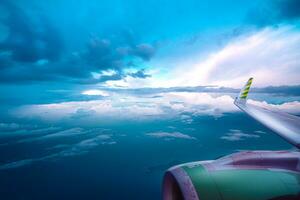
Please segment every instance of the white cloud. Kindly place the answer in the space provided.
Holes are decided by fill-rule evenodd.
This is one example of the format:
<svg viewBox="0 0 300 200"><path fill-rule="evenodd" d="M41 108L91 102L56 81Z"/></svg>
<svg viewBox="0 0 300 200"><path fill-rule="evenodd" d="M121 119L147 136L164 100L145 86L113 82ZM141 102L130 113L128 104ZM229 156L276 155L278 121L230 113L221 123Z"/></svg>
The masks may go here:
<svg viewBox="0 0 300 200"><path fill-rule="evenodd" d="M16 134L21 135L19 134L30 136L32 136L29 138L17 140L12 141L12 142L0 144L0 146L7 145L9 145L13 143L20 143L37 142L47 140L62 138L72 137L82 135L84 135L88 133L87 131L81 128L72 128L60 131L61 128L55 127L47 127L49 128L33 129L35 130L25 129L20 129L13 132L10 132L5 135L14 135ZM37 136L37 135L41 135L42 136ZM0 134L3 135L3 133ZM31 137L33 136L35 136L35 137Z"/></svg>
<svg viewBox="0 0 300 200"><path fill-rule="evenodd" d="M270 108L272 109L284 111L292 114L296 114L300 113L300 102L298 101L288 102L281 104L270 104L265 101L259 102L261 101L255 101L250 99L249 102L250 103L261 107Z"/></svg>
<svg viewBox="0 0 300 200"><path fill-rule="evenodd" d="M138 117L142 117L157 116L164 113L159 106L152 102L144 102L137 103L137 101L130 98L125 99L117 98L116 99L104 100L83 101L71 102L67 102L51 104L36 105L24 106L14 111L17 117L27 117L31 118L38 117L42 119L49 120L62 120L60 119L75 117L83 112L89 113L87 117L102 117L106 119L114 118L116 119L131 118L135 119Z"/></svg>
<svg viewBox="0 0 300 200"><path fill-rule="evenodd" d="M47 139L54 138L70 136L80 135L85 133L85 131L81 128L72 128L70 129L69 129L61 131L55 133L49 134L46 135L41 137L41 139Z"/></svg>
<svg viewBox="0 0 300 200"><path fill-rule="evenodd" d="M98 96L102 96L106 97L109 96L109 93L105 91L94 89L90 90L87 90L82 92L83 95Z"/></svg>
<svg viewBox="0 0 300 200"><path fill-rule="evenodd" d="M253 132L256 132L254 133L261 134L265 134L266 132L259 130L257 130Z"/></svg>
<svg viewBox="0 0 300 200"><path fill-rule="evenodd" d="M45 156L35 158L31 158L18 160L0 165L0 170L4 170L9 169L22 167L26 165L29 165L36 162L46 161L50 161L58 159L64 157L76 156L88 153L89 152L94 148L95 148L100 145L112 145L117 143L113 140L112 135L106 134L100 134L94 135L92 134L89 139L85 139L77 143L69 145L63 144L57 145L47 149L49 150L64 149L57 153L53 153Z"/></svg>
<svg viewBox="0 0 300 200"><path fill-rule="evenodd" d="M213 96L215 95L207 93L185 92L173 92L171 93L166 93L162 95L163 102L167 102L170 108L177 111L208 115L216 115L221 114L227 112L233 112L238 110L233 103L233 98L228 95L219 95Z"/></svg>
<svg viewBox="0 0 300 200"><path fill-rule="evenodd" d="M172 118L181 115L183 121L189 123L193 122L185 116L191 115L204 115L221 116L225 113L235 112L239 111L233 103L234 100L231 96L222 94L201 93L191 92L172 92L170 93L159 93L156 98L150 98L147 96L140 96L115 94L112 96L102 100L66 102L51 104L33 105L23 106L15 110L13 114L18 117L35 118L37 117L46 120L55 121L63 119L79 119L80 117L83 119L91 118L109 120L127 119L140 120L158 118L162 117L167 118ZM249 103L270 107L293 113L300 113L300 101L290 102L277 105L257 101L249 100Z"/></svg>
<svg viewBox="0 0 300 200"><path fill-rule="evenodd" d="M196 138L179 132L156 132L152 133L148 133L145 135L157 138L174 138L189 139L196 140Z"/></svg>
<svg viewBox="0 0 300 200"><path fill-rule="evenodd" d="M154 80L150 77L144 78L133 77L131 76L127 76L120 80L111 80L107 81L102 85L111 88L120 88L118 87L125 88L134 88L149 87L153 84L150 83ZM150 73L149 74L150 76Z"/></svg>
<svg viewBox="0 0 300 200"><path fill-rule="evenodd" d="M221 137L221 139L229 141L239 141L244 140L250 138L259 138L260 136L256 134L250 134L244 133L240 130L232 129L230 129L230 132L225 134L225 135Z"/></svg>
<svg viewBox="0 0 300 200"><path fill-rule="evenodd" d="M92 147L97 146L100 144L114 144L117 142L113 141L108 141L112 139L112 135L104 134L103 135L99 135L93 138L87 139L82 141L75 146L77 147L81 147L88 148Z"/></svg>
<svg viewBox="0 0 300 200"><path fill-rule="evenodd" d="M175 57L167 61L169 71L160 77L156 77L156 79L152 79L152 85L158 87L182 86L215 85L235 87L241 87L249 77L254 77L255 81L253 85L258 86L281 85L293 85L300 84L299 71L300 73L300 31L292 27L282 26L278 28L266 28L257 32L235 38L231 41L222 49L215 51L204 57L202 52L193 54L192 58L177 61Z"/></svg>
<svg viewBox="0 0 300 200"><path fill-rule="evenodd" d="M0 136L15 136L17 135L30 136L43 134L54 133L62 129L58 127L54 127L38 128L32 129L32 127L27 127L21 124L19 128L7 131L8 130L1 130ZM27 139L23 139L25 140L15 141L13 143L29 140ZM0 146L3 145L8 145L12 143L2 143L4 144L0 144ZM35 139L37 139L36 137Z"/></svg>

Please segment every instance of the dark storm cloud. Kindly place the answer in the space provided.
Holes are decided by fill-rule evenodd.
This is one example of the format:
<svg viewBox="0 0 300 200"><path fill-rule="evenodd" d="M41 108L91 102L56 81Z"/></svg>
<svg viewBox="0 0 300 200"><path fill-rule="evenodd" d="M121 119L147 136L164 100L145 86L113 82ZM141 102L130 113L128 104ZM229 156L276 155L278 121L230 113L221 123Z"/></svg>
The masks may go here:
<svg viewBox="0 0 300 200"><path fill-rule="evenodd" d="M278 4L275 6L277 6L279 10L279 14L281 18L286 19L298 19L300 16L300 1L298 0L276 0L278 1L274 1Z"/></svg>
<svg viewBox="0 0 300 200"><path fill-rule="evenodd" d="M134 73L129 73L128 75L134 78L144 78L151 77L151 75L145 73L145 69L142 69Z"/></svg>
<svg viewBox="0 0 300 200"><path fill-rule="evenodd" d="M58 63L58 65L52 67L52 72L49 74L57 74L57 76L62 75L69 78L78 83L85 84L92 84L100 82L104 82L110 80L119 80L127 76L131 76L135 78L144 78L151 77L145 73L145 69L139 70L134 73L126 73L123 71L125 68L135 66L135 61L137 57L145 61L150 60L154 54L154 48L151 44L135 45L131 46L132 40L127 41L125 38L125 43L122 37L127 37L123 35L118 35L117 38L107 39L101 39L95 36L91 37L84 51L75 53L63 62ZM107 70L113 70L115 74L108 75L104 74L97 78L91 78L91 72L101 72ZM151 53L146 49L151 49ZM131 61L127 62L128 58Z"/></svg>
<svg viewBox="0 0 300 200"><path fill-rule="evenodd" d="M129 64L124 61L127 59L125 58L139 58L145 61L148 61L154 56L156 49L153 45L146 43L138 43L137 39L135 39L130 31L118 31L113 37L109 38L100 38L96 36L91 37L91 38L87 45L87 50L82 55L82 56L90 66L94 68L94 70L102 70L113 69L119 71L123 71L121 70ZM134 65L133 59L130 60L130 65Z"/></svg>
<svg viewBox="0 0 300 200"><path fill-rule="evenodd" d="M39 61L56 62L61 58L63 47L62 36L52 23L42 14L27 13L19 7L8 1L1 1L0 6L8 12L6 17L1 18L0 23L5 25L8 28L9 32L8 36L0 42L0 82L11 82L15 83L27 81L53 80L54 76L46 71L47 67L39 65Z"/></svg>
<svg viewBox="0 0 300 200"><path fill-rule="evenodd" d="M135 49L133 50L135 55L139 56L140 57L145 60L149 60L151 59L155 52L155 48L149 44L139 44L141 45L137 45Z"/></svg>
<svg viewBox="0 0 300 200"><path fill-rule="evenodd" d="M86 60L88 64L94 68L99 70L104 69L104 70L108 69L112 69L119 70L123 65L122 61L122 57L124 56L118 49L118 47L115 47L111 40L105 39L100 39L96 37L95 38L91 38L91 39L87 46L87 51L83 56Z"/></svg>
<svg viewBox="0 0 300 200"><path fill-rule="evenodd" d="M130 63L134 63L134 60L138 57L143 60L150 60L152 55L142 48L136 50L130 47L119 47L111 41L106 39L98 39L92 38L84 51L71 54L73 55L66 56L62 59L57 61L38 60L42 62L21 63L11 59L11 54L0 54L0 66L1 73L0 78L0 82L22 83L28 81L60 81L84 84L90 84L112 80L119 80L127 76L131 76L135 78L146 78L150 75L145 74L145 70L141 70L134 73L130 73L126 74L123 70L129 66L127 62L128 59L132 59ZM96 79L91 76L91 72L100 72L107 70L114 70L116 74L108 75L103 75ZM146 47L152 48L150 44ZM137 56L137 51L140 55Z"/></svg>
<svg viewBox="0 0 300 200"><path fill-rule="evenodd" d="M274 25L285 22L288 22L300 19L300 1L298 0L272 0L274 1L269 0L262 3L250 11L247 16L246 21L249 23L254 24L261 27L261 26Z"/></svg>
<svg viewBox="0 0 300 200"><path fill-rule="evenodd" d="M31 16L27 14L21 9L8 1L3 1L0 5L8 11L8 16L0 21L9 28L9 34L7 38L0 43L0 50L7 51L11 52L11 58L16 61L23 62L34 62L40 59L56 60L60 57L62 50L63 45L62 41L61 36L58 31L50 21L46 17L41 14L36 14Z"/></svg>
<svg viewBox="0 0 300 200"><path fill-rule="evenodd" d="M149 77L141 72L130 74L123 73L126 67L132 67L136 61L140 60L145 61L149 61L154 55L156 48L152 45L148 43L140 43L131 30L111 30L99 35L91 34L84 48L72 53L63 50L64 45L63 37L46 16L41 14L35 14L35 12L28 12L8 1L5 1L0 4L8 12L8 16L1 19L0 23L8 27L9 31L8 37L0 42L0 82L5 83L16 83L48 81L58 81L85 84L90 84L112 80L119 80L126 76L132 76L142 78ZM116 74L110 75L104 75L94 79L90 72L95 72L100 73L106 70L114 70Z"/></svg>
<svg viewBox="0 0 300 200"><path fill-rule="evenodd" d="M121 72L116 72L116 74L112 75L106 75L99 77L101 78L94 79L96 78L91 78L90 76L86 78L79 79L75 82L82 84L95 84L97 83L115 80L120 80L126 76Z"/></svg>

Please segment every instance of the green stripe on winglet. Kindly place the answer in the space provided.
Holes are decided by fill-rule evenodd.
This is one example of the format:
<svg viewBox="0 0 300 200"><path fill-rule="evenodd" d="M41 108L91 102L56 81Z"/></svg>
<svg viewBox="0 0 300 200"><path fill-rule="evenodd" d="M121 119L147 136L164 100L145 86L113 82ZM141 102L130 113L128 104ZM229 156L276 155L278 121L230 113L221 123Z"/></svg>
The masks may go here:
<svg viewBox="0 0 300 200"><path fill-rule="evenodd" d="M247 83L244 89L240 95L241 100L242 99L246 99L248 94L249 93L253 78L250 78Z"/></svg>

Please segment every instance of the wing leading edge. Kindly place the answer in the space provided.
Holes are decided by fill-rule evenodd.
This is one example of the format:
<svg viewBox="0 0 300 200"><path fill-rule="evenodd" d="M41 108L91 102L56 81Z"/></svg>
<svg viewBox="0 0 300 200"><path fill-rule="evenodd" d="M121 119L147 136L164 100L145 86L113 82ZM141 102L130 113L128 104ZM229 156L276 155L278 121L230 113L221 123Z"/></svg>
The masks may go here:
<svg viewBox="0 0 300 200"><path fill-rule="evenodd" d="M253 78L250 78L245 86L241 91L239 96L235 99L234 104L247 114L261 123L267 127L292 144L298 148L300 148L300 118L280 111L262 107L254 105L247 103L247 97Z"/></svg>

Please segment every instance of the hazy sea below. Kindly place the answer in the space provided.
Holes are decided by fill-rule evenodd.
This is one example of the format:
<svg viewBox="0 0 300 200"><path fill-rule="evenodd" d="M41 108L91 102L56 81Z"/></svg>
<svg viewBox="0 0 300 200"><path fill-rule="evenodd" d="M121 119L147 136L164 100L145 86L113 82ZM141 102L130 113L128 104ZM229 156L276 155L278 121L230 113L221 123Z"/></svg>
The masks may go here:
<svg viewBox="0 0 300 200"><path fill-rule="evenodd" d="M160 199L163 174L171 166L186 162L201 160L209 160L241 150L268 150L291 149L292 147L276 135L258 123L242 113L225 114L219 117L209 116L194 116L188 121L181 119L172 119L130 122L126 122L95 127L80 126L76 128L68 127L66 132L45 126L44 129L32 127L26 129L26 135L11 130L13 126L6 130L2 130L0 141L0 189L1 199L26 199L30 200L51 199L140 199L147 200Z"/></svg>

